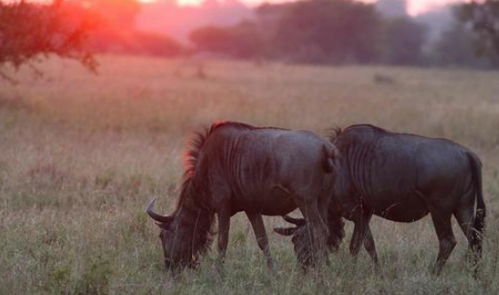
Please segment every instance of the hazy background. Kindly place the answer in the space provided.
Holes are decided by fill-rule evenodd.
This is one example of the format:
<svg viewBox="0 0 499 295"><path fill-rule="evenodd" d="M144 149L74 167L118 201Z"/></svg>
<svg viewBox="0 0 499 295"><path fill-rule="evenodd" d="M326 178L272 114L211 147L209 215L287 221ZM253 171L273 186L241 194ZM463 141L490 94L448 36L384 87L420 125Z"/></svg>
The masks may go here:
<svg viewBox="0 0 499 295"><path fill-rule="evenodd" d="M411 1L399 0L357 1L343 0L270 2L270 3L206 0L193 5L180 4L172 0L162 0L151 2L138 2L134 0L75 0L64 2L61 6L67 14L65 23L85 23L87 33L87 47L91 52L119 53L176 57L209 57L252 60L257 62L274 61L289 63L328 64L387 64L396 65L473 67L485 69L498 67L497 50L491 48L482 31L476 33L476 24L471 21L475 15L463 16L462 1Z"/></svg>
<svg viewBox="0 0 499 295"><path fill-rule="evenodd" d="M457 15L447 6L432 10L415 10L402 1L384 0L374 4L337 0L320 0L246 6L236 2L208 2L194 8L165 2L145 4L127 0L86 0L46 5L23 2L0 2L0 294L428 294L499 294L499 237L499 73L497 69L498 38L489 25L499 18L498 1L488 1L491 9L477 15L469 7ZM244 213L232 217L228 251L225 263L226 276L222 278L215 270L215 250L206 255L197 270L188 270L175 279L164 271L158 228L144 211L145 203L157 196L157 212L170 213L176 205L183 172L183 155L191 134L219 120L235 120L257 125L310 130L325 136L332 128L367 122L394 131L448 138L470 148L483 162L483 184L487 213L484 252L479 279L475 280L464 258L468 243L455 221L453 227L458 243L439 278L428 272L438 252L438 242L430 217L414 223L395 223L374 216L371 225L384 276L375 275L368 253L363 249L356 261L348 254L352 225L347 221L346 237L338 252L330 257L331 264L319 274L304 274L297 265L290 239L274 234L271 227L284 225L280 217L264 217L277 272L270 275Z"/></svg>
<svg viewBox="0 0 499 295"><path fill-rule="evenodd" d="M187 1L179 3L172 0L158 0L160 1L143 2L136 16L135 24L138 28L149 31L171 36L179 40L188 42L189 32L199 27L209 25L220 25L225 26L234 25L245 20L254 20L259 17L254 8L266 3L284 3L288 1L240 1L236 0L222 1L210 0L201 2L195 5L191 4ZM427 1L416 0L410 1L400 0L363 1L369 3L374 3L378 11L387 18L410 17L427 26L431 36L439 36L442 31L451 27L452 19L451 11L454 4L464 2L459 0Z"/></svg>

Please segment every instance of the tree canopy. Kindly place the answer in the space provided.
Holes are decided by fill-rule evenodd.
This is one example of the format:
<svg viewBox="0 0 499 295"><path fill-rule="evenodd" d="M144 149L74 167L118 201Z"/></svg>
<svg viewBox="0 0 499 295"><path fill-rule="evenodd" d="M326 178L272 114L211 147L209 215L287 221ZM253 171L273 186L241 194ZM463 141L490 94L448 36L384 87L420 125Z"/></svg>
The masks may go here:
<svg viewBox="0 0 499 295"><path fill-rule="evenodd" d="M329 61L336 63L346 61L368 62L374 60L376 56L375 40L380 23L379 17L376 13L374 6L357 2L342 0L315 0L313 1L299 1L288 5L277 25L277 30L275 39L279 50L284 54L289 55L301 52L316 51L317 62Z"/></svg>
<svg viewBox="0 0 499 295"><path fill-rule="evenodd" d="M209 26L200 28L191 33L190 38L198 50L215 52L238 57L253 57L274 59L292 62L331 64L358 63L420 64L422 60L422 49L427 37L425 27L405 16L394 19L382 18L374 5L348 0L302 0L294 2L277 4L264 4L256 9L257 19L250 21L246 21L236 26L222 27Z"/></svg>
<svg viewBox="0 0 499 295"><path fill-rule="evenodd" d="M37 73L41 74L33 62L51 55L55 55L76 60L92 71L96 70L97 64L93 56L86 46L86 42L91 24L84 18L75 16L75 7L68 5L63 5L61 1L57 1L49 5L22 2L0 3L0 77L14 82L14 79L3 72L1 68L9 65L17 69L24 64L29 65Z"/></svg>
<svg viewBox="0 0 499 295"><path fill-rule="evenodd" d="M482 2L472 2L463 4L458 11L458 16L461 21L466 24L471 24L473 31L477 34L478 38L475 38L478 54L488 56L496 62L499 62L499 0L487 0Z"/></svg>

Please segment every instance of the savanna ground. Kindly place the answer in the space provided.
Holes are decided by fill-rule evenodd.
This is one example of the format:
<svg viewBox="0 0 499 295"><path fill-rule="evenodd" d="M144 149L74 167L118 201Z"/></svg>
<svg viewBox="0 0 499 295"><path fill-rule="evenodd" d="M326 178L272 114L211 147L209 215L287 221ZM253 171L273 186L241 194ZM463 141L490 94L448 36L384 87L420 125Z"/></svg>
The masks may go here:
<svg viewBox="0 0 499 295"><path fill-rule="evenodd" d="M498 293L499 215L499 72L371 67L321 67L217 61L204 61L204 76L199 75L195 64L178 60L129 57L101 56L100 75L94 76L72 62L52 59L41 66L48 73L44 79L34 79L28 69L16 75L20 82L17 86L0 80L0 294L57 293L80 294L304 294L328 293L341 294L441 294ZM454 229L458 243L442 275L436 279L428 271L435 258L438 246L430 218L411 224L397 224L374 217L372 226L384 274L383 278L373 274L371 261L363 249L356 264L347 251L352 227L347 225L347 235L338 254L330 256L331 263L319 279L312 274L304 275L297 267L290 240L272 233L271 226L283 224L279 218L265 218L277 269L275 276L270 275L244 213L233 217L224 279L214 271L215 249L203 260L198 270L187 271L175 280L164 272L157 228L142 210L152 196L158 196L158 212L171 212L176 202L178 186L182 173L182 153L190 133L210 124L213 120L237 120L254 124L307 129L326 135L329 128L362 122L374 123L392 130L450 138L474 150L483 161L485 199L488 206L487 228L480 280L473 279L463 259L467 246L463 234L454 222Z"/></svg>

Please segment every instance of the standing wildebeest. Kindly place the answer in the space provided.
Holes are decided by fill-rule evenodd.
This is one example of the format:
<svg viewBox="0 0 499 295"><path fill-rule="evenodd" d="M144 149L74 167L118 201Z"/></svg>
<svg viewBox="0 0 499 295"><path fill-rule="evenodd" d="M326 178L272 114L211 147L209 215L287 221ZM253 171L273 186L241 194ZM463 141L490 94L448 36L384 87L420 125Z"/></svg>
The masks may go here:
<svg viewBox="0 0 499 295"><path fill-rule="evenodd" d="M469 242L469 249L476 259L480 258L482 250L482 234L485 217L485 207L482 191L481 164L479 158L468 149L449 140L425 137L409 134L393 133L371 125L353 125L342 131L338 129L331 138L332 143L337 147L341 154L329 215L333 216L335 211L355 224L350 249L352 255L358 254L362 242L378 268L378 261L373 238L369 226L369 222L373 214L389 220L400 222L415 222L430 213L439 241L439 252L433 271L438 275L456 244L451 225L451 216L454 215ZM305 221L286 217L287 221L297 224L298 228L276 229L278 233L291 236ZM302 247L299 239L294 239L295 249ZM339 231L330 228L330 232Z"/></svg>
<svg viewBox="0 0 499 295"><path fill-rule="evenodd" d="M323 252L328 229L325 221L334 180L333 173L336 157L334 145L309 131L296 131L273 128L259 128L240 123L227 122L212 125L204 134L199 133L189 152L186 170L177 207L171 216L162 216L153 212L154 199L147 208L147 213L156 221L161 230L160 237L162 241L165 263L168 268L192 266L196 263L198 256L208 249L211 238L211 227L216 213L218 220L218 246L220 262L224 258L228 241L230 217L239 211L244 211L251 223L259 246L265 254L268 265L272 268L272 260L268 245L268 241L261 215L281 215L289 213L298 206L307 221L313 248L318 260Z"/></svg>

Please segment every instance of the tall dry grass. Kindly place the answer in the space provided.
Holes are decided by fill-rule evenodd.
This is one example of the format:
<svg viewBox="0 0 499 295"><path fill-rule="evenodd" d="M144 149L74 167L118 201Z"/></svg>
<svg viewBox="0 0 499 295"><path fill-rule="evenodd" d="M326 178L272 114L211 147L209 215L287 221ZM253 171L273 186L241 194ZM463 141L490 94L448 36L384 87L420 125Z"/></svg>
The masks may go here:
<svg viewBox="0 0 499 295"><path fill-rule="evenodd" d="M0 80L0 294L56 293L83 294L163 293L188 294L301 294L330 293L339 294L380 293L393 294L480 293L496 294L499 290L498 276L499 232L496 228L499 190L499 72L372 67L316 67L276 64L258 66L251 63L227 61L204 61L205 78L197 76L197 67L183 61L132 57L101 56L100 74L94 77L72 62L53 59L42 65L47 73L45 79L34 79L27 69L17 74L20 84L16 86ZM373 231L384 272L383 278L373 274L368 256L363 252L355 263L348 253L348 238L338 254L331 256L331 263L320 276L305 275L297 268L290 241L271 233L271 226L283 223L277 218L266 218L272 251L277 263L277 273L272 275L268 272L249 225L244 216L233 217L225 276L222 280L213 270L213 253L204 259L199 270L186 272L175 280L163 272L157 227L143 214L143 206L152 196L159 196L159 209L166 213L174 206L182 170L182 152L190 132L209 124L215 120L237 120L254 124L313 130L325 136L330 128L361 122L374 123L388 129L453 139L477 152L483 161L485 197L489 209L487 232L481 279L473 280L463 258L467 244L456 224L454 230L459 242L442 276L435 278L427 272L436 255L438 243L429 218L413 224L399 224L373 218ZM351 232L350 224L347 228L347 238Z"/></svg>

